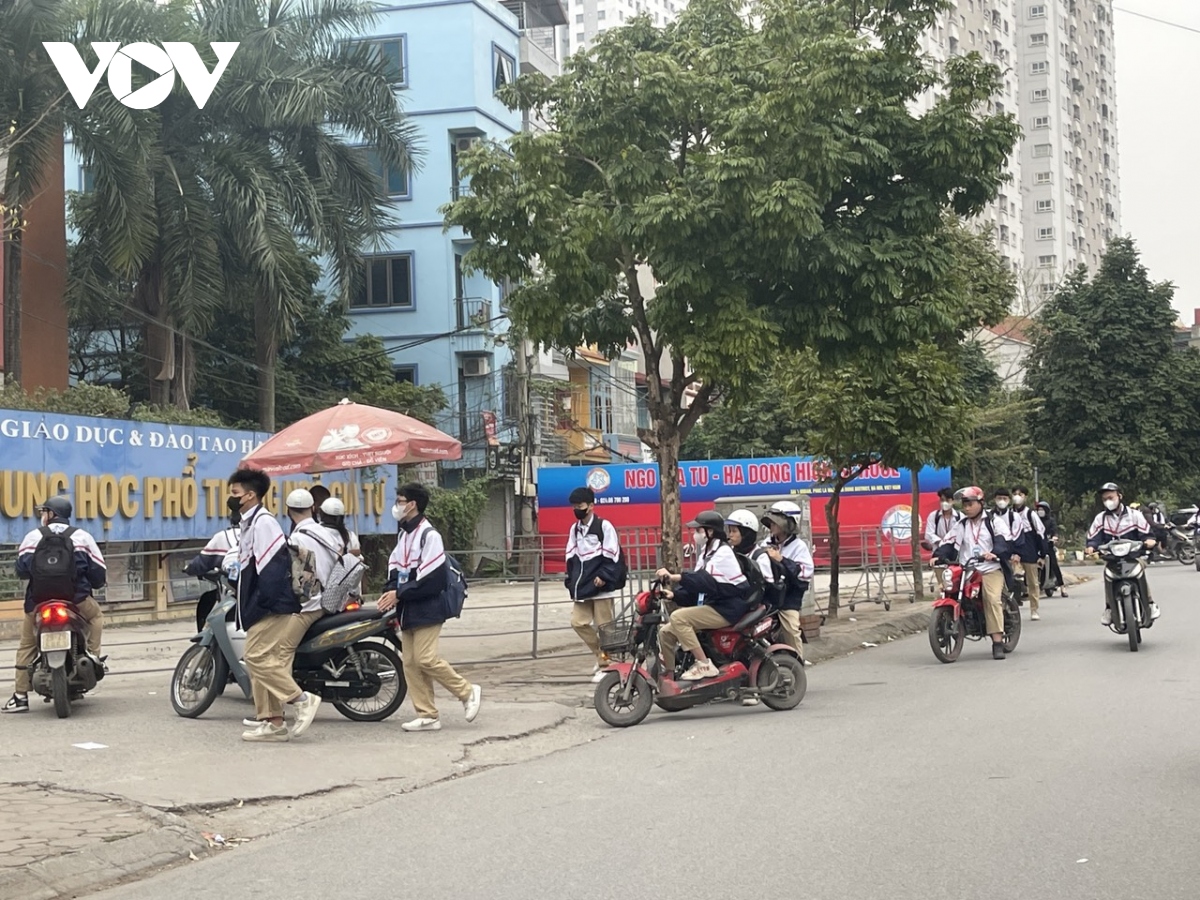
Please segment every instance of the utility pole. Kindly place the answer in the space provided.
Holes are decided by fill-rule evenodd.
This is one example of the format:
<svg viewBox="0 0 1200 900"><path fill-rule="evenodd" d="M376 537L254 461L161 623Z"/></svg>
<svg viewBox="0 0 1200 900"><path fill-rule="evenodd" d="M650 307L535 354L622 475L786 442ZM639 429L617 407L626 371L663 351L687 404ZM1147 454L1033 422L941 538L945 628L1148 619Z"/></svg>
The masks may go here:
<svg viewBox="0 0 1200 900"><path fill-rule="evenodd" d="M521 461L520 475L515 483L518 503L517 548L521 552L519 558L519 572L524 575L532 574L536 561L536 544L534 514L534 504L536 495L534 461L538 453L540 443L537 422L537 413L532 403L531 388L531 378L532 346L523 333L514 329L509 332L515 354L516 383L518 403L517 427Z"/></svg>

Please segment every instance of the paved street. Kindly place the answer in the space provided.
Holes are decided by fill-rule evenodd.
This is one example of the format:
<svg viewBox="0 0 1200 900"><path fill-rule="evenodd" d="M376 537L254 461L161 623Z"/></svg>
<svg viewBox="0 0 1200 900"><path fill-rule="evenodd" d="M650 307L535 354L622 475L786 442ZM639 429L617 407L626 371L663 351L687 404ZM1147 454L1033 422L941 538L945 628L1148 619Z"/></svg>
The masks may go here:
<svg viewBox="0 0 1200 900"><path fill-rule="evenodd" d="M1005 662L994 662L984 646L969 644L958 664L940 665L920 635L811 669L809 696L795 713L718 707L673 715L659 713L629 732L595 729L599 740L547 757L396 797L99 895L104 900L195 900L239 896L306 900L379 891L438 900L640 896L743 897L763 894L831 900L867 898L1069 898L1103 900L1195 898L1200 867L1193 848L1200 842L1200 753L1195 715L1200 702L1200 662L1194 649L1200 614L1194 600L1200 574L1180 566L1154 567L1151 582L1165 612L1137 655L1099 625L1099 579L1045 604L1042 622L1028 623L1019 650Z"/></svg>

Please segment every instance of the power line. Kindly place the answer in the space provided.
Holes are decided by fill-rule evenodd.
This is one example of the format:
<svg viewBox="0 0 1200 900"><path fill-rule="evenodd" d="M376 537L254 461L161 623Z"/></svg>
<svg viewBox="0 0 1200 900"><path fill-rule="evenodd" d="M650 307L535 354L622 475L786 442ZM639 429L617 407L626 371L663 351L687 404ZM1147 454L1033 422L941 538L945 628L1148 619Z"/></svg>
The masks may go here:
<svg viewBox="0 0 1200 900"><path fill-rule="evenodd" d="M1121 12L1152 21L1157 23L1187 31L1194 33L1200 34L1200 28L1190 26L1144 13L1121 7L1114 6L1112 10Z"/></svg>

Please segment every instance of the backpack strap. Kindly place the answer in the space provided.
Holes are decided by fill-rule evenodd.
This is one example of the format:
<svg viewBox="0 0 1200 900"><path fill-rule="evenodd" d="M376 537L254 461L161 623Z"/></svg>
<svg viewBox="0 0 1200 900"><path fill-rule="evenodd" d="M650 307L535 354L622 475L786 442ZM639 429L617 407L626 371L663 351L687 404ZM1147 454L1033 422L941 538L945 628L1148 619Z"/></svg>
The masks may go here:
<svg viewBox="0 0 1200 900"><path fill-rule="evenodd" d="M597 537L603 544L603 526L604 520L594 514L593 514L591 526L590 524L587 534Z"/></svg>

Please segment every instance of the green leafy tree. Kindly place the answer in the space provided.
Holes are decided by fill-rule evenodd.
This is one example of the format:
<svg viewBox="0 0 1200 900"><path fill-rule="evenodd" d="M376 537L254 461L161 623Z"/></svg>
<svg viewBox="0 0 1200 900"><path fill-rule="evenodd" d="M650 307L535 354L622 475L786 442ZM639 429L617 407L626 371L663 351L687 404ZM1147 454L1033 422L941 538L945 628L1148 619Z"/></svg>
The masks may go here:
<svg viewBox="0 0 1200 900"><path fill-rule="evenodd" d="M738 399L779 345L816 346L829 356L912 345L942 332L949 316L937 287L957 256L946 234L945 212L975 215L996 192L1018 131L1011 116L983 113L999 74L975 55L950 61L933 111L917 115L914 101L939 82L918 41L942 8L941 0L762 0L751 23L736 0L694 0L675 23L656 29L646 16L601 35L590 52L572 57L564 75L552 82L526 75L504 94L512 104L545 118L552 130L515 136L508 147L484 147L462 160L471 190L447 208L447 225L461 227L476 240L466 262L494 279L511 278L510 313L532 340L568 351L589 343L613 355L635 343L650 374L647 402L651 424L640 436L656 454L662 474L662 563L679 565L681 523L676 475L680 445L717 394Z"/></svg>
<svg viewBox="0 0 1200 900"><path fill-rule="evenodd" d="M143 4L135 0L87 0L79 45L95 40L187 41L203 47L210 41L237 40L241 45L202 111L181 85L156 109L140 111L123 107L102 81L85 110L69 118L80 156L93 173L95 191L78 213L87 292L120 278L135 285L130 308L143 322L151 402L188 407L194 389L195 349L190 339L204 331L230 296L252 305L258 423L268 430L275 429L274 382L279 347L310 291L306 261L308 251L327 255L342 300L360 279L360 252L390 222L375 166L360 145L368 145L383 165L409 170L414 164L414 131L400 112L385 61L352 37L369 30L376 8L366 0L318 0L300 5L235 0L184 5ZM112 10L135 10L118 30Z"/></svg>
<svg viewBox="0 0 1200 900"><path fill-rule="evenodd" d="M1200 360L1194 351L1177 351L1173 343L1176 314L1172 306L1173 286L1152 282L1131 238L1113 240L1093 278L1082 269L1069 277L1037 318L1027 379L1028 387L1045 402L1032 418L1032 436L1037 447L1046 453L1045 470L1068 502L1076 503L1092 496L1099 485L1110 480L1120 483L1130 498L1149 497L1198 472L1194 448L1200 435L1200 413L1195 386L1200 382Z"/></svg>

